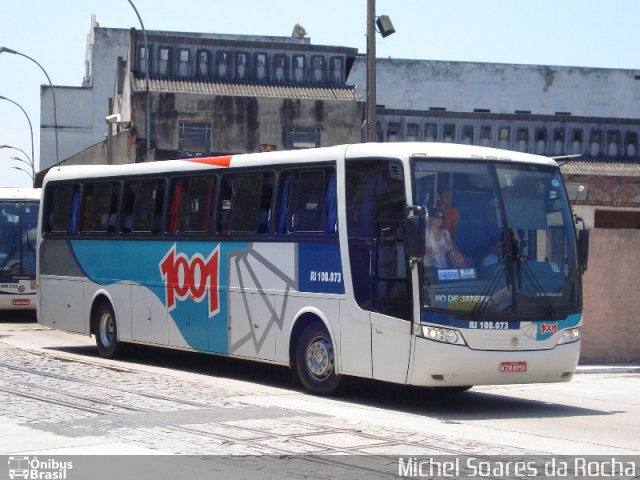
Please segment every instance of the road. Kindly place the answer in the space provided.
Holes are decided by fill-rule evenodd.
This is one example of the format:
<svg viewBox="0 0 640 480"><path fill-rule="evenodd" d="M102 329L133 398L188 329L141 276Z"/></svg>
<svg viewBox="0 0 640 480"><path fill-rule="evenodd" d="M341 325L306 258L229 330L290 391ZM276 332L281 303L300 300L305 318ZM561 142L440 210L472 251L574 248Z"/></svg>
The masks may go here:
<svg viewBox="0 0 640 480"><path fill-rule="evenodd" d="M351 379L339 395L332 398L314 397L291 383L291 374L286 368L183 352L144 347L130 347L118 361L99 358L92 338L45 329L28 318L3 315L0 328L0 455L91 454L297 455L301 454L390 455L631 455L640 456L640 373L580 373L569 383L556 384L477 387L466 393L446 396L429 390Z"/></svg>

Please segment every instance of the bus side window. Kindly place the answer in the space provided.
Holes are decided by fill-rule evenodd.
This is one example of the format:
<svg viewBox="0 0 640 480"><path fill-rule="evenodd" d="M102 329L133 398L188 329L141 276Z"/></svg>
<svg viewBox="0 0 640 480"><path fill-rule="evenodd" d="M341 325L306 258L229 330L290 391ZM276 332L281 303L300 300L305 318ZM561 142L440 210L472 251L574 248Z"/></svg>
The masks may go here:
<svg viewBox="0 0 640 480"><path fill-rule="evenodd" d="M221 189L220 210L220 222L219 231L221 235L259 233L268 233L271 216L271 206L274 180L274 174L270 172L227 175L223 178Z"/></svg>
<svg viewBox="0 0 640 480"><path fill-rule="evenodd" d="M292 172L287 174L281 184L277 228L277 233L325 233L334 234L337 230L336 178L334 173L327 170L303 170L299 172Z"/></svg>
<svg viewBox="0 0 640 480"><path fill-rule="evenodd" d="M172 234L187 232L195 233L200 232L211 232L211 210L215 187L215 177L204 177L198 176L185 179L179 179L174 182L171 189L171 197L169 201L168 232Z"/></svg>
<svg viewBox="0 0 640 480"><path fill-rule="evenodd" d="M160 233L162 226L162 213L165 183L164 179L146 179L144 180L136 180L128 182L125 185L123 216L121 222L121 230L125 233L133 232L140 233Z"/></svg>
<svg viewBox="0 0 640 480"><path fill-rule="evenodd" d="M78 215L80 192L79 186L74 184L67 184L65 185L52 185L48 187L45 216L45 224L44 229L46 233L67 234L72 234L76 232L76 226Z"/></svg>

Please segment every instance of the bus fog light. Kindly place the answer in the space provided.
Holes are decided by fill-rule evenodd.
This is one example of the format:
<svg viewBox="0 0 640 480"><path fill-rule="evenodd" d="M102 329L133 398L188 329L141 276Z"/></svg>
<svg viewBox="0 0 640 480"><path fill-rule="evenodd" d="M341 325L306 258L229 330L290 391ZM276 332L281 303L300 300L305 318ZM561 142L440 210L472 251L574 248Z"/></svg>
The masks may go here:
<svg viewBox="0 0 640 480"><path fill-rule="evenodd" d="M562 332L560 337L557 343L558 345L571 343L579 341L581 338L581 330L580 326L575 328L567 329Z"/></svg>
<svg viewBox="0 0 640 480"><path fill-rule="evenodd" d="M444 343L462 345L467 345L459 331L452 329L422 325L416 325L415 332L417 335L430 340Z"/></svg>

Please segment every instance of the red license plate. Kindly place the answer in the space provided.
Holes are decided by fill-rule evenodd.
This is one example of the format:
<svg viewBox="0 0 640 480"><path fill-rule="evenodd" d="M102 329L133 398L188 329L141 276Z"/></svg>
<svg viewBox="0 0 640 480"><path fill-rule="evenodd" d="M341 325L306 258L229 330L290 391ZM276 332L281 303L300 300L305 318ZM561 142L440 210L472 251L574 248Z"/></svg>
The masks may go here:
<svg viewBox="0 0 640 480"><path fill-rule="evenodd" d="M515 362L501 362L499 371L506 373L511 372L516 373L527 372L527 361L517 361Z"/></svg>
<svg viewBox="0 0 640 480"><path fill-rule="evenodd" d="M30 299L13 299L12 302L12 304L17 306L26 305L30 305Z"/></svg>

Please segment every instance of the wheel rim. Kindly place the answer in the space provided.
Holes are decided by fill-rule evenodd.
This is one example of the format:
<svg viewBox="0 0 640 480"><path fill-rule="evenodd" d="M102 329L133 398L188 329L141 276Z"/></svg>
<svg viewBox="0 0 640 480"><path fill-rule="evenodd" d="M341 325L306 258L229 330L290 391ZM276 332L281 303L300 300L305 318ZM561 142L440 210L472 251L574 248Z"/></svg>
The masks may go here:
<svg viewBox="0 0 640 480"><path fill-rule="evenodd" d="M315 337L310 343L306 352L306 365L309 372L315 377L320 380L326 379L333 371L334 361L333 349L330 341L323 337Z"/></svg>
<svg viewBox="0 0 640 480"><path fill-rule="evenodd" d="M110 346L113 342L115 334L115 326L113 321L113 317L108 313L104 313L100 319L99 328L100 342L105 346Z"/></svg>

